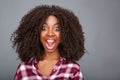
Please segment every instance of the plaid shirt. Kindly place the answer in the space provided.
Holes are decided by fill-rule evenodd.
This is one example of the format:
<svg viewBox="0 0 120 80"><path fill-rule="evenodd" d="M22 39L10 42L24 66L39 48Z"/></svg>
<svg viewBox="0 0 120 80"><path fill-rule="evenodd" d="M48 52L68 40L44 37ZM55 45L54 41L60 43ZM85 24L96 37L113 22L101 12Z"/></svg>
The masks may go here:
<svg viewBox="0 0 120 80"><path fill-rule="evenodd" d="M80 68L79 64L78 64L75 62L69 62L65 59L64 58L60 58L60 59L56 64L53 69L50 75L49 76L45 76L39 73L36 59L33 59L33 57L30 61L26 62L22 62L18 67L15 75L14 80L83 80L83 76L81 71Z"/></svg>

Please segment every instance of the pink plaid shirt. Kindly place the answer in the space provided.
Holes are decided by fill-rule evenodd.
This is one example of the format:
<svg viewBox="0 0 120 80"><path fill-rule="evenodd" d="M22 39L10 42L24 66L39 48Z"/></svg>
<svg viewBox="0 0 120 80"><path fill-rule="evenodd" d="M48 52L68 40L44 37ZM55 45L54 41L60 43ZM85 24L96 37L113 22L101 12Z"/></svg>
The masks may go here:
<svg viewBox="0 0 120 80"><path fill-rule="evenodd" d="M15 75L14 80L83 80L83 77L79 64L75 62L69 62L65 59L64 58L60 58L60 59L56 64L53 69L50 75L49 76L45 76L39 73L37 65L37 63L36 59L33 59L33 57L30 61L26 62L22 62L18 67Z"/></svg>

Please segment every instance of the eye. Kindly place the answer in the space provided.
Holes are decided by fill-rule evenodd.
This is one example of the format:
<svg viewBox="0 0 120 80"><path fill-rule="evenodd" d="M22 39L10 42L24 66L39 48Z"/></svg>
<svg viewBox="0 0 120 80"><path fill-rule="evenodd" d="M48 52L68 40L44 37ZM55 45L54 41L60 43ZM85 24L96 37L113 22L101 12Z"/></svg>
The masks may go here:
<svg viewBox="0 0 120 80"><path fill-rule="evenodd" d="M55 27L54 30L56 31L60 31L60 27Z"/></svg>
<svg viewBox="0 0 120 80"><path fill-rule="evenodd" d="M47 27L44 26L43 25L41 30L47 30Z"/></svg>

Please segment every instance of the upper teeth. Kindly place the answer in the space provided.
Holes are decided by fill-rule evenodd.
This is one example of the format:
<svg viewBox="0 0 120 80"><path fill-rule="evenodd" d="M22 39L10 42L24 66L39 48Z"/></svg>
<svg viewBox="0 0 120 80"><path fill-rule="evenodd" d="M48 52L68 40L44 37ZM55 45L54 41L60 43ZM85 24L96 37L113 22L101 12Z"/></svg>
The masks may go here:
<svg viewBox="0 0 120 80"><path fill-rule="evenodd" d="M47 42L54 42L54 40L47 40Z"/></svg>

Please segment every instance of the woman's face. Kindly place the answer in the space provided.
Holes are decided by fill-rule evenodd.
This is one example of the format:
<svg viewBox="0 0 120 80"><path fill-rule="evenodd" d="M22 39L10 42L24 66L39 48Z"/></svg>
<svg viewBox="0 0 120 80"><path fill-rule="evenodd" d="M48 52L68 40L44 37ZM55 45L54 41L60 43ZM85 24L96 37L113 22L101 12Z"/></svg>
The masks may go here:
<svg viewBox="0 0 120 80"><path fill-rule="evenodd" d="M51 15L49 16L48 17L44 23L40 34L40 40L43 46L46 53L49 53L58 52L58 46L60 42L60 29L58 19L54 16Z"/></svg>

